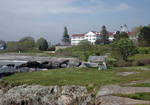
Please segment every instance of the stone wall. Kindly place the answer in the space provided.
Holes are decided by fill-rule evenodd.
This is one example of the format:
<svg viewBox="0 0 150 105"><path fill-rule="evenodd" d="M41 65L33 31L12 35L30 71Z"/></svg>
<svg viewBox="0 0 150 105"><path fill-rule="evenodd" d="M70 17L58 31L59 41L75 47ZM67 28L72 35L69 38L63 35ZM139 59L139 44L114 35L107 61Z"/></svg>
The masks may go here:
<svg viewBox="0 0 150 105"><path fill-rule="evenodd" d="M55 51L56 51L60 49L64 49L69 47L73 47L71 46L57 46L55 47Z"/></svg>

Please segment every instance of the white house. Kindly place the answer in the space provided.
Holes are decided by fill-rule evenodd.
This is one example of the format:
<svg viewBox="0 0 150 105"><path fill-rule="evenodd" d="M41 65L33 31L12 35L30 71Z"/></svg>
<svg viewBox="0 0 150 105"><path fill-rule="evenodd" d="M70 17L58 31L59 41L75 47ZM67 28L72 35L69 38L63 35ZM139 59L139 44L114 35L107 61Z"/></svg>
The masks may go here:
<svg viewBox="0 0 150 105"><path fill-rule="evenodd" d="M90 31L84 34L75 34L71 36L71 45L78 45L78 43L82 40L86 40L86 39L93 44L95 44L95 42L96 40L101 38L100 33L101 32L92 31Z"/></svg>
<svg viewBox="0 0 150 105"><path fill-rule="evenodd" d="M71 36L71 45L76 45L74 46L78 45L78 44L80 41L85 39L85 35L83 34L75 34Z"/></svg>
<svg viewBox="0 0 150 105"><path fill-rule="evenodd" d="M97 39L101 39L100 32L92 31L89 32L85 34L85 39L86 39L93 44L95 44L95 43Z"/></svg>

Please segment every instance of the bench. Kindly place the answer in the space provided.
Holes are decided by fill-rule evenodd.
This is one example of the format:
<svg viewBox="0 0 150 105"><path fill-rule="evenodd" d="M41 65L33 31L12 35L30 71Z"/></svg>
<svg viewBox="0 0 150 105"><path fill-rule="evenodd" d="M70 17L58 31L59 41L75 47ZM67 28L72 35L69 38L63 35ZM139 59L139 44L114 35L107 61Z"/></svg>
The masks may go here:
<svg viewBox="0 0 150 105"><path fill-rule="evenodd" d="M84 67L98 67L99 70L106 69L107 69L106 62L106 57L104 56L89 56L88 61L89 62L85 62L83 63ZM95 62L101 62L99 61L104 62L102 64L98 63Z"/></svg>

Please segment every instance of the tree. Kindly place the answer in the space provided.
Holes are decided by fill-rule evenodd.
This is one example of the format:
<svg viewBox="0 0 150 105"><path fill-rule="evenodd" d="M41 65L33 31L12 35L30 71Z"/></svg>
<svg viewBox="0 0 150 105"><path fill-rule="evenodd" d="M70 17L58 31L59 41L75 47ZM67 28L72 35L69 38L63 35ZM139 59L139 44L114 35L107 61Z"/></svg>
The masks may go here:
<svg viewBox="0 0 150 105"><path fill-rule="evenodd" d="M145 26L141 29L138 40L139 43L143 41L147 44L144 46L150 46L150 28Z"/></svg>
<svg viewBox="0 0 150 105"><path fill-rule="evenodd" d="M119 56L120 55L123 59L124 60L126 61L128 57L134 55L136 52L136 47L134 43L132 43L134 42L126 38L123 38L118 41L113 43L112 46L113 51L117 52Z"/></svg>
<svg viewBox="0 0 150 105"><path fill-rule="evenodd" d="M35 47L35 41L33 37L27 36L28 37L24 37L19 40L19 42L23 44L25 48L26 46L27 50L28 48L32 48Z"/></svg>
<svg viewBox="0 0 150 105"><path fill-rule="evenodd" d="M109 44L109 38L108 31L106 29L105 25L102 26L101 35L102 39L101 39L98 41L102 44Z"/></svg>
<svg viewBox="0 0 150 105"><path fill-rule="evenodd" d="M78 43L78 47L81 48L79 49L83 51L84 55L87 53L85 52L91 48L91 43L87 40L82 40Z"/></svg>
<svg viewBox="0 0 150 105"><path fill-rule="evenodd" d="M123 38L125 38L129 39L129 37L127 33L125 32L121 32L120 34L120 30L119 32L118 30L114 36L114 38L113 42L116 42Z"/></svg>
<svg viewBox="0 0 150 105"><path fill-rule="evenodd" d="M70 42L69 33L68 35L67 27L64 27L64 31L62 39L62 41L64 44L65 45L69 44Z"/></svg>
<svg viewBox="0 0 150 105"><path fill-rule="evenodd" d="M22 42L27 40L30 41L28 40L33 41L35 42L34 38L29 36L25 37L24 37L19 40L19 42Z"/></svg>
<svg viewBox="0 0 150 105"><path fill-rule="evenodd" d="M46 51L48 49L48 45L47 41L43 38L41 38L37 40L37 44L36 44L39 50Z"/></svg>

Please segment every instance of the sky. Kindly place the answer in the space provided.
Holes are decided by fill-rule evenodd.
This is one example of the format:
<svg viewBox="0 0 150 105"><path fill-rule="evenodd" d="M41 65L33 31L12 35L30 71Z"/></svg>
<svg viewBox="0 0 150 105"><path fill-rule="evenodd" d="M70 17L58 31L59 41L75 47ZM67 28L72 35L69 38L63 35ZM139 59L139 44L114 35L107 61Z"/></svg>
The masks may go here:
<svg viewBox="0 0 150 105"><path fill-rule="evenodd" d="M127 24L130 31L135 26L141 26L139 25L147 26L150 22L150 0L0 0L0 40L11 41L17 41L22 38L27 36L31 36L36 40L42 37L53 44L61 43L62 35L63 37L64 27L66 26L68 30L68 34L71 36L73 34L81 34L90 31L94 30L99 32L104 24L108 31L112 32L116 30L120 30L120 26Z"/></svg>

